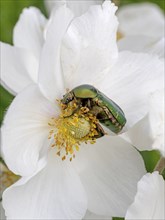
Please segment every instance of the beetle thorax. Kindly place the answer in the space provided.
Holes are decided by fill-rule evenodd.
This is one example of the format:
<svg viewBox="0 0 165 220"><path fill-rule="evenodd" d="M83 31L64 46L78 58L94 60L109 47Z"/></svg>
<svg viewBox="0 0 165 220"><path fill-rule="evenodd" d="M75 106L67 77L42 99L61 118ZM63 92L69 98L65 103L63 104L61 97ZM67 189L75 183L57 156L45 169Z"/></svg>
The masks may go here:
<svg viewBox="0 0 165 220"><path fill-rule="evenodd" d="M56 147L57 151L57 154L62 157L63 161L68 155L71 161L73 157L75 157L75 151L78 151L80 146L82 142L87 143L91 143L91 144L95 143L96 139L95 136L98 134L96 128L98 121L95 116L90 113L88 108L86 107L77 108L77 105L75 101L71 102L67 107L67 109L59 100L59 102L61 109L61 115L58 116L60 117L55 118L51 118L49 125L51 129L49 133L49 139L53 139L53 143L52 147Z"/></svg>

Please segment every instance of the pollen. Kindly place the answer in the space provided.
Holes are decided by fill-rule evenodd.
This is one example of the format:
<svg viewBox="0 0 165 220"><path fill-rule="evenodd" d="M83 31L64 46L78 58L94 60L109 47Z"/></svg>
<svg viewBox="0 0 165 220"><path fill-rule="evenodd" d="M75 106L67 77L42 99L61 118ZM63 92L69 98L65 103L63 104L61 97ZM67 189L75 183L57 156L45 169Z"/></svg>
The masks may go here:
<svg viewBox="0 0 165 220"><path fill-rule="evenodd" d="M62 160L65 160L68 156L70 161L75 157L75 151L79 151L81 143L88 143L93 144L96 142L96 138L98 134L97 128L98 122L98 121L94 115L92 115L87 107L83 107L79 108L79 106L74 102L70 103L67 107L63 105L59 100L58 102L61 108L61 114L56 118L51 118L48 124L50 126L50 130L49 134L48 139L52 139L53 141L52 147L55 147L57 150L57 155L61 157Z"/></svg>

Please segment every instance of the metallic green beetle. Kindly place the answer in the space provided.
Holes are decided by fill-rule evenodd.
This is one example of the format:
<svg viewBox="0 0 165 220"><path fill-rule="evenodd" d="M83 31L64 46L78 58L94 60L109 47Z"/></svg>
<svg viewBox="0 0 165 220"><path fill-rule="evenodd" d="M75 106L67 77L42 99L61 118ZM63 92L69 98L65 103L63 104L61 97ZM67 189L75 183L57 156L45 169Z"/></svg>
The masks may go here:
<svg viewBox="0 0 165 220"><path fill-rule="evenodd" d="M62 100L61 100L63 104L68 105L68 103L75 99L78 104L78 108L83 107L87 107L89 108L91 113L96 116L100 123L116 134L120 132L124 126L126 122L126 119L124 113L120 107L114 102L94 87L91 85L85 84L77 87L72 90L64 95ZM98 125L99 137L104 135L105 133L101 126Z"/></svg>

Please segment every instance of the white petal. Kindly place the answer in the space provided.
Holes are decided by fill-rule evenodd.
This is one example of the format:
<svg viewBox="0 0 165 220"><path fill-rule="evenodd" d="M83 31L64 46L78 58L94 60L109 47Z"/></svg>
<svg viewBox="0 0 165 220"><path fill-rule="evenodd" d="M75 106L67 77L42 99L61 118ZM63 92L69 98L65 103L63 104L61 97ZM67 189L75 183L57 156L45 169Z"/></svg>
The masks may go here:
<svg viewBox="0 0 165 220"><path fill-rule="evenodd" d="M41 14L40 10L34 7L29 7L31 8L25 8L22 13L14 29L14 37L13 42L14 40L14 45L18 47L24 48L30 51L36 56L37 60L39 60L40 55L42 47L44 43L43 33L45 25L46 25L47 19Z"/></svg>
<svg viewBox="0 0 165 220"><path fill-rule="evenodd" d="M152 150L153 139L152 138L150 125L149 120L148 113L146 116L139 121L131 128L126 132L120 135L123 138L128 141L139 150Z"/></svg>
<svg viewBox="0 0 165 220"><path fill-rule="evenodd" d="M45 44L42 52L40 65L39 72L39 82L42 90L45 96L52 101L55 101L55 98L61 98L61 97L64 93L64 84L63 75L61 70L60 55L61 41L64 34L70 22L73 17L72 13L64 5L57 10L55 10L52 14L51 23L50 23L47 31L47 35L46 42Z"/></svg>
<svg viewBox="0 0 165 220"><path fill-rule="evenodd" d="M18 182L14 185L9 188L4 192L3 199L3 205L5 209L8 219L77 219L82 219L85 214L87 207L87 200L85 192L77 174L75 172L71 166L71 163L63 162L56 154L53 149L48 158L48 163L46 167L36 175L27 181L19 180L23 183Z"/></svg>
<svg viewBox="0 0 165 220"><path fill-rule="evenodd" d="M0 202L0 220L6 220L5 212L2 206L2 202Z"/></svg>
<svg viewBox="0 0 165 220"><path fill-rule="evenodd" d="M128 51L137 52L144 52L145 48L151 46L152 43L153 45L154 39L152 38L147 36L139 35L137 36L127 36L122 38L118 41L118 45L119 51L128 50Z"/></svg>
<svg viewBox="0 0 165 220"><path fill-rule="evenodd" d="M66 4L66 1L64 0L45 0L44 3L47 10L50 15L51 13L54 9L57 9L62 6Z"/></svg>
<svg viewBox="0 0 165 220"><path fill-rule="evenodd" d="M78 1L70 1L66 0L67 4L67 5L73 12L75 16L79 16L86 12L91 5L97 5L102 4L103 0L90 0L86 1L82 0Z"/></svg>
<svg viewBox="0 0 165 220"><path fill-rule="evenodd" d="M155 172L151 174L147 173L138 183L138 190L134 201L130 207L128 208L125 219L128 220L128 219L133 220L131 219L146 220L153 220L151 219L158 220L163 220L165 219L164 206L165 206L164 191L165 183L162 176L157 173L159 172Z"/></svg>
<svg viewBox="0 0 165 220"><path fill-rule="evenodd" d="M159 39L161 40L156 41L153 38L145 36L127 36L118 41L118 46L120 51L125 50L131 51L134 52L141 52L153 54L157 55L161 58L165 57L164 56L164 38Z"/></svg>
<svg viewBox="0 0 165 220"><path fill-rule="evenodd" d="M155 149L159 150L162 154L163 155L165 155L164 142L164 90L157 90L157 91L149 95L149 111L147 115L130 129L129 128L128 132L122 134L122 137L129 141L137 148L140 150L150 150Z"/></svg>
<svg viewBox="0 0 165 220"><path fill-rule="evenodd" d="M26 50L19 48L14 47L10 45L3 43L0 44L1 48L1 75L2 85L14 95L21 91L24 88L30 84L36 81L37 81L37 77L38 65L37 61L33 54Z"/></svg>
<svg viewBox="0 0 165 220"><path fill-rule="evenodd" d="M14 100L9 108L5 118L2 130L2 149L4 156L5 161L10 169L15 173L24 176L29 175L34 172L37 168L40 161L44 157L49 146L48 139L49 129L48 123L51 117L55 114L57 114L58 109L57 109L46 100L41 93L36 85L32 85L18 95Z"/></svg>
<svg viewBox="0 0 165 220"><path fill-rule="evenodd" d="M156 91L158 87L160 89L164 87L164 66L162 61L158 57L146 54L137 53L137 54L129 52L121 52L118 60L114 66L111 69L108 76L105 79L104 83L100 86L100 90L106 94L110 98L116 102L123 110L126 116L127 122L127 128L132 126L146 115L149 109L148 101L150 93Z"/></svg>
<svg viewBox="0 0 165 220"><path fill-rule="evenodd" d="M131 4L127 6L121 7L117 14L118 16L119 22L120 24L119 29L125 36L130 35L143 35L151 37L158 39L164 36L164 16L163 12L156 4L148 3L138 3L136 4Z"/></svg>
<svg viewBox="0 0 165 220"><path fill-rule="evenodd" d="M152 94L151 93L150 100L150 107L149 116L151 131L151 135L153 142L152 148L160 150L163 155L165 156L164 139L164 126L165 122L164 115L164 88L163 90L159 90Z"/></svg>
<svg viewBox="0 0 165 220"><path fill-rule="evenodd" d="M141 157L137 151L128 143L118 137L104 137L97 140L96 144L92 145L85 145L81 147L79 152L77 153L74 161L75 167L78 171L83 184L87 193L88 199L88 208L90 211L99 215L112 216L124 216L127 209L133 200L134 196L136 192L136 185L141 177L145 172L143 161Z"/></svg>
<svg viewBox="0 0 165 220"><path fill-rule="evenodd" d="M71 89L78 84L89 83L94 84L92 83L96 81L100 81L100 77L103 78L103 71L113 65L115 59L118 55L116 40L116 34L118 23L117 18L115 14L117 8L114 4L109 1L105 1L102 6L91 6L88 12L79 17L74 19L68 29L63 40L63 45L61 53L61 56L63 71L65 75L66 83L67 87Z"/></svg>
<svg viewBox="0 0 165 220"><path fill-rule="evenodd" d="M160 58L164 58L165 54L165 47L164 49L165 42L165 38L161 38L161 39L153 44L152 47L148 48L150 49L146 51L153 54L158 54Z"/></svg>
<svg viewBox="0 0 165 220"><path fill-rule="evenodd" d="M57 8L63 4L67 4L67 7L71 9L71 10L74 14L75 16L79 16L86 12L88 8L92 5L96 4L100 4L104 1L102 0L90 0L86 1L82 0L73 0L75 1L69 0L70 1L66 0L46 0L45 3L45 5L48 11L51 12L53 8Z"/></svg>

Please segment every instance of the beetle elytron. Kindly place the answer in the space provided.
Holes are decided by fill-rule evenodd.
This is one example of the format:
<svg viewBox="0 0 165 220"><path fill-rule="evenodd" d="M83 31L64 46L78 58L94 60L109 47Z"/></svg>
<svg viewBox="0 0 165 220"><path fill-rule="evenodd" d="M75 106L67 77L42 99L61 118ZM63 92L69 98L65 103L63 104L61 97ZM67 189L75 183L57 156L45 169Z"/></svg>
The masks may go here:
<svg viewBox="0 0 165 220"><path fill-rule="evenodd" d="M124 113L120 107L114 102L94 87L91 85L85 84L77 87L72 90L64 95L62 100L61 101L63 104L67 106L72 100L76 101L78 108L85 107L87 107L93 115L95 115L97 119L98 119L100 123L116 134L120 132L124 126L126 122L126 119ZM101 126L98 123L97 131L98 129L99 137L100 137L104 135L105 133Z"/></svg>

